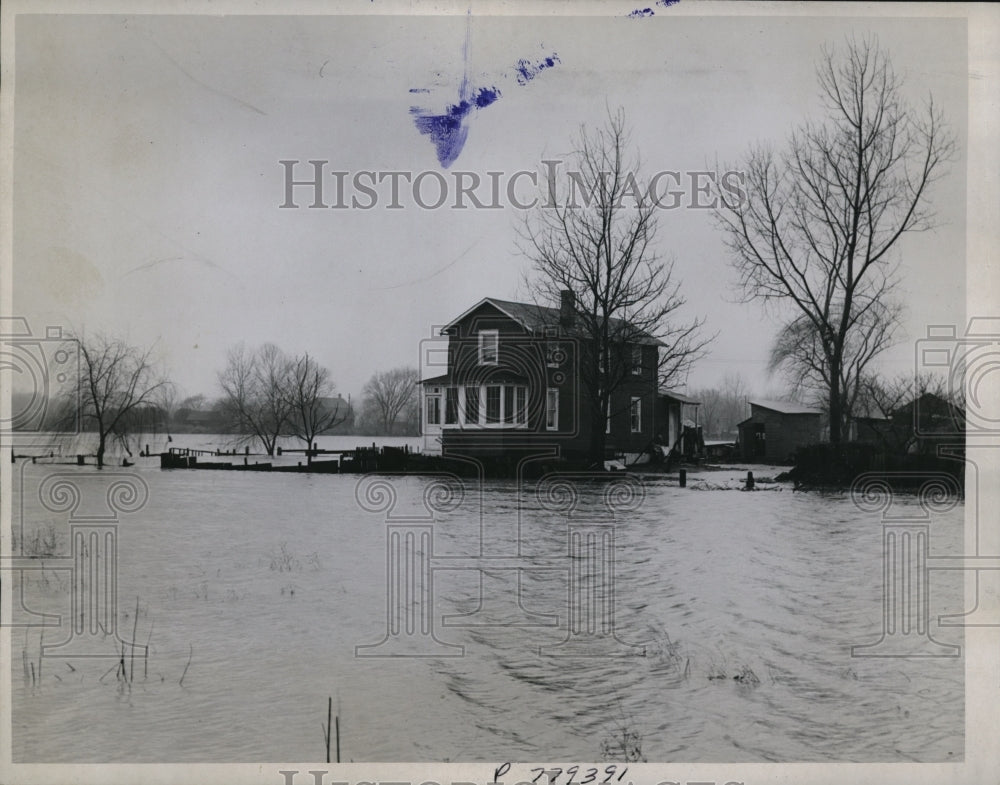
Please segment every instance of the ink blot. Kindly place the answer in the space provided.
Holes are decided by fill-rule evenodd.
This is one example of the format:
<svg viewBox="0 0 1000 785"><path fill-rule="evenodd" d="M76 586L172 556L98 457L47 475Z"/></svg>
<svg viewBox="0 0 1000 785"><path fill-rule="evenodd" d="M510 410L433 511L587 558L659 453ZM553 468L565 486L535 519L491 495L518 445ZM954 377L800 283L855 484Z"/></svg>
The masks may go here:
<svg viewBox="0 0 1000 785"><path fill-rule="evenodd" d="M554 53L552 55L535 62L530 61L525 59L519 60L515 68L518 83L524 85L531 81L542 71L553 67L560 62L558 55Z"/></svg>
<svg viewBox="0 0 1000 785"><path fill-rule="evenodd" d="M447 168L455 161L463 149L468 133L466 122L473 109L482 109L492 104L501 97L500 91L494 87L478 89L470 99L462 99L456 104L448 106L443 114L432 114L416 106L410 108L417 130L423 135L428 135L435 147L438 160L442 167ZM462 93L467 93L467 88L463 85Z"/></svg>

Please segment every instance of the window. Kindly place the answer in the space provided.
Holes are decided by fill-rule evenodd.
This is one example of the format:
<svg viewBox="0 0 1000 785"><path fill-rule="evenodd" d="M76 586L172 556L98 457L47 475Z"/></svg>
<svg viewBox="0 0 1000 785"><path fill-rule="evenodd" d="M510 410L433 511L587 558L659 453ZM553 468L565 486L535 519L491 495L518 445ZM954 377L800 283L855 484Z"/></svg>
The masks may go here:
<svg viewBox="0 0 1000 785"><path fill-rule="evenodd" d="M456 396L454 404L456 412L461 408L465 415L463 424L470 427L481 426L489 427L498 426L522 426L527 424L527 388L522 385L498 384L477 386L470 385L465 387L464 406L460 406L460 401ZM449 392L445 399L446 415L451 405Z"/></svg>
<svg viewBox="0 0 1000 785"><path fill-rule="evenodd" d="M631 353L631 373L634 375L642 375L642 346L637 344L632 346Z"/></svg>
<svg viewBox="0 0 1000 785"><path fill-rule="evenodd" d="M470 425L479 424L479 419L480 404L479 397L479 386L467 386L465 389L465 422Z"/></svg>
<svg viewBox="0 0 1000 785"><path fill-rule="evenodd" d="M481 330L478 335L479 343L479 364L484 365L498 365L498 341L499 343L498 330L493 330Z"/></svg>
<svg viewBox="0 0 1000 785"><path fill-rule="evenodd" d="M546 392L546 430L558 430L558 423L559 393L557 388L548 388Z"/></svg>
<svg viewBox="0 0 1000 785"><path fill-rule="evenodd" d="M440 388L430 388L434 391L428 394L425 401L425 423L429 425L440 425L441 421L441 401Z"/></svg>
<svg viewBox="0 0 1000 785"><path fill-rule="evenodd" d="M503 422L507 424L513 424L515 411L514 402L515 387L507 385L503 387Z"/></svg>
<svg viewBox="0 0 1000 785"><path fill-rule="evenodd" d="M459 406L458 399L458 387L448 387L445 391L446 395L445 400L445 424L450 425L458 424L458 410Z"/></svg>
<svg viewBox="0 0 1000 785"><path fill-rule="evenodd" d="M638 433L642 431L641 414L641 398L637 397L631 397L630 416L631 432Z"/></svg>
<svg viewBox="0 0 1000 785"><path fill-rule="evenodd" d="M500 422L501 406L501 386L491 385L486 387L486 424L494 424Z"/></svg>
<svg viewBox="0 0 1000 785"><path fill-rule="evenodd" d="M527 389L522 386L514 387L515 391L515 422L522 425L527 423Z"/></svg>
<svg viewBox="0 0 1000 785"><path fill-rule="evenodd" d="M557 341L546 341L546 366L550 368L558 368L565 358L565 354Z"/></svg>

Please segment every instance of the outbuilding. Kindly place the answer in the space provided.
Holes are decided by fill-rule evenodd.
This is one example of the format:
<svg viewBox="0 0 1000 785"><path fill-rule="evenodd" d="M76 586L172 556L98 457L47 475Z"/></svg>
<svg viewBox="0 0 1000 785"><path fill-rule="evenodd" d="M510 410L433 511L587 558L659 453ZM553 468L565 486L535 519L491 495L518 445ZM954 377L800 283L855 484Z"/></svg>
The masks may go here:
<svg viewBox="0 0 1000 785"><path fill-rule="evenodd" d="M741 456L744 460L783 463L791 461L796 450L800 447L820 441L822 412L816 409L785 401L759 400L750 402L751 416L738 424Z"/></svg>

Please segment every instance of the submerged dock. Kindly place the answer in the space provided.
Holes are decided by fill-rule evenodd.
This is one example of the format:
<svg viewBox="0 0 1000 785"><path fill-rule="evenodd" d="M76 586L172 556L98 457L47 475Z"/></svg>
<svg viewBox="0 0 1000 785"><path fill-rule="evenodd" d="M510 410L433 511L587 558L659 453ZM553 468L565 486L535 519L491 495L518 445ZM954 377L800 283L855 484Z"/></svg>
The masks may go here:
<svg viewBox="0 0 1000 785"><path fill-rule="evenodd" d="M397 447L372 445L341 450L277 450L278 457L290 453L303 453L307 459L292 465L274 463L272 456L252 456L247 448L242 454L235 451L215 451L184 448L172 448L160 454L160 469L190 469L244 471L266 471L300 473L364 473L378 471L399 471L424 467L430 459L422 454L414 452L407 446ZM261 462L250 460L256 457L272 458ZM217 460L228 457L234 460Z"/></svg>

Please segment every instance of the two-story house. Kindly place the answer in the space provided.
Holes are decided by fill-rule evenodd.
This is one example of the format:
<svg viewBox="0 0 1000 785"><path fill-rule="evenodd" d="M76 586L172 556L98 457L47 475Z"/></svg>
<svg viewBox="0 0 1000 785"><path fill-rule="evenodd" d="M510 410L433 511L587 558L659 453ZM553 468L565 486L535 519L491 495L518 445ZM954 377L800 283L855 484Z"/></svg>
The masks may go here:
<svg viewBox="0 0 1000 785"><path fill-rule="evenodd" d="M589 455L593 427L605 428L606 455L639 456L657 440L666 445L676 427L665 421L668 410L657 391L659 339L638 331L629 331L630 341L614 346L614 353L594 358L594 344L576 315L573 294L564 291L560 308L485 298L444 326L440 332L448 337L446 370L421 381L423 452L459 456L516 458L547 453L571 459L582 459ZM604 363L614 364L616 375L605 413L595 412L593 378L606 379L611 375Z"/></svg>

